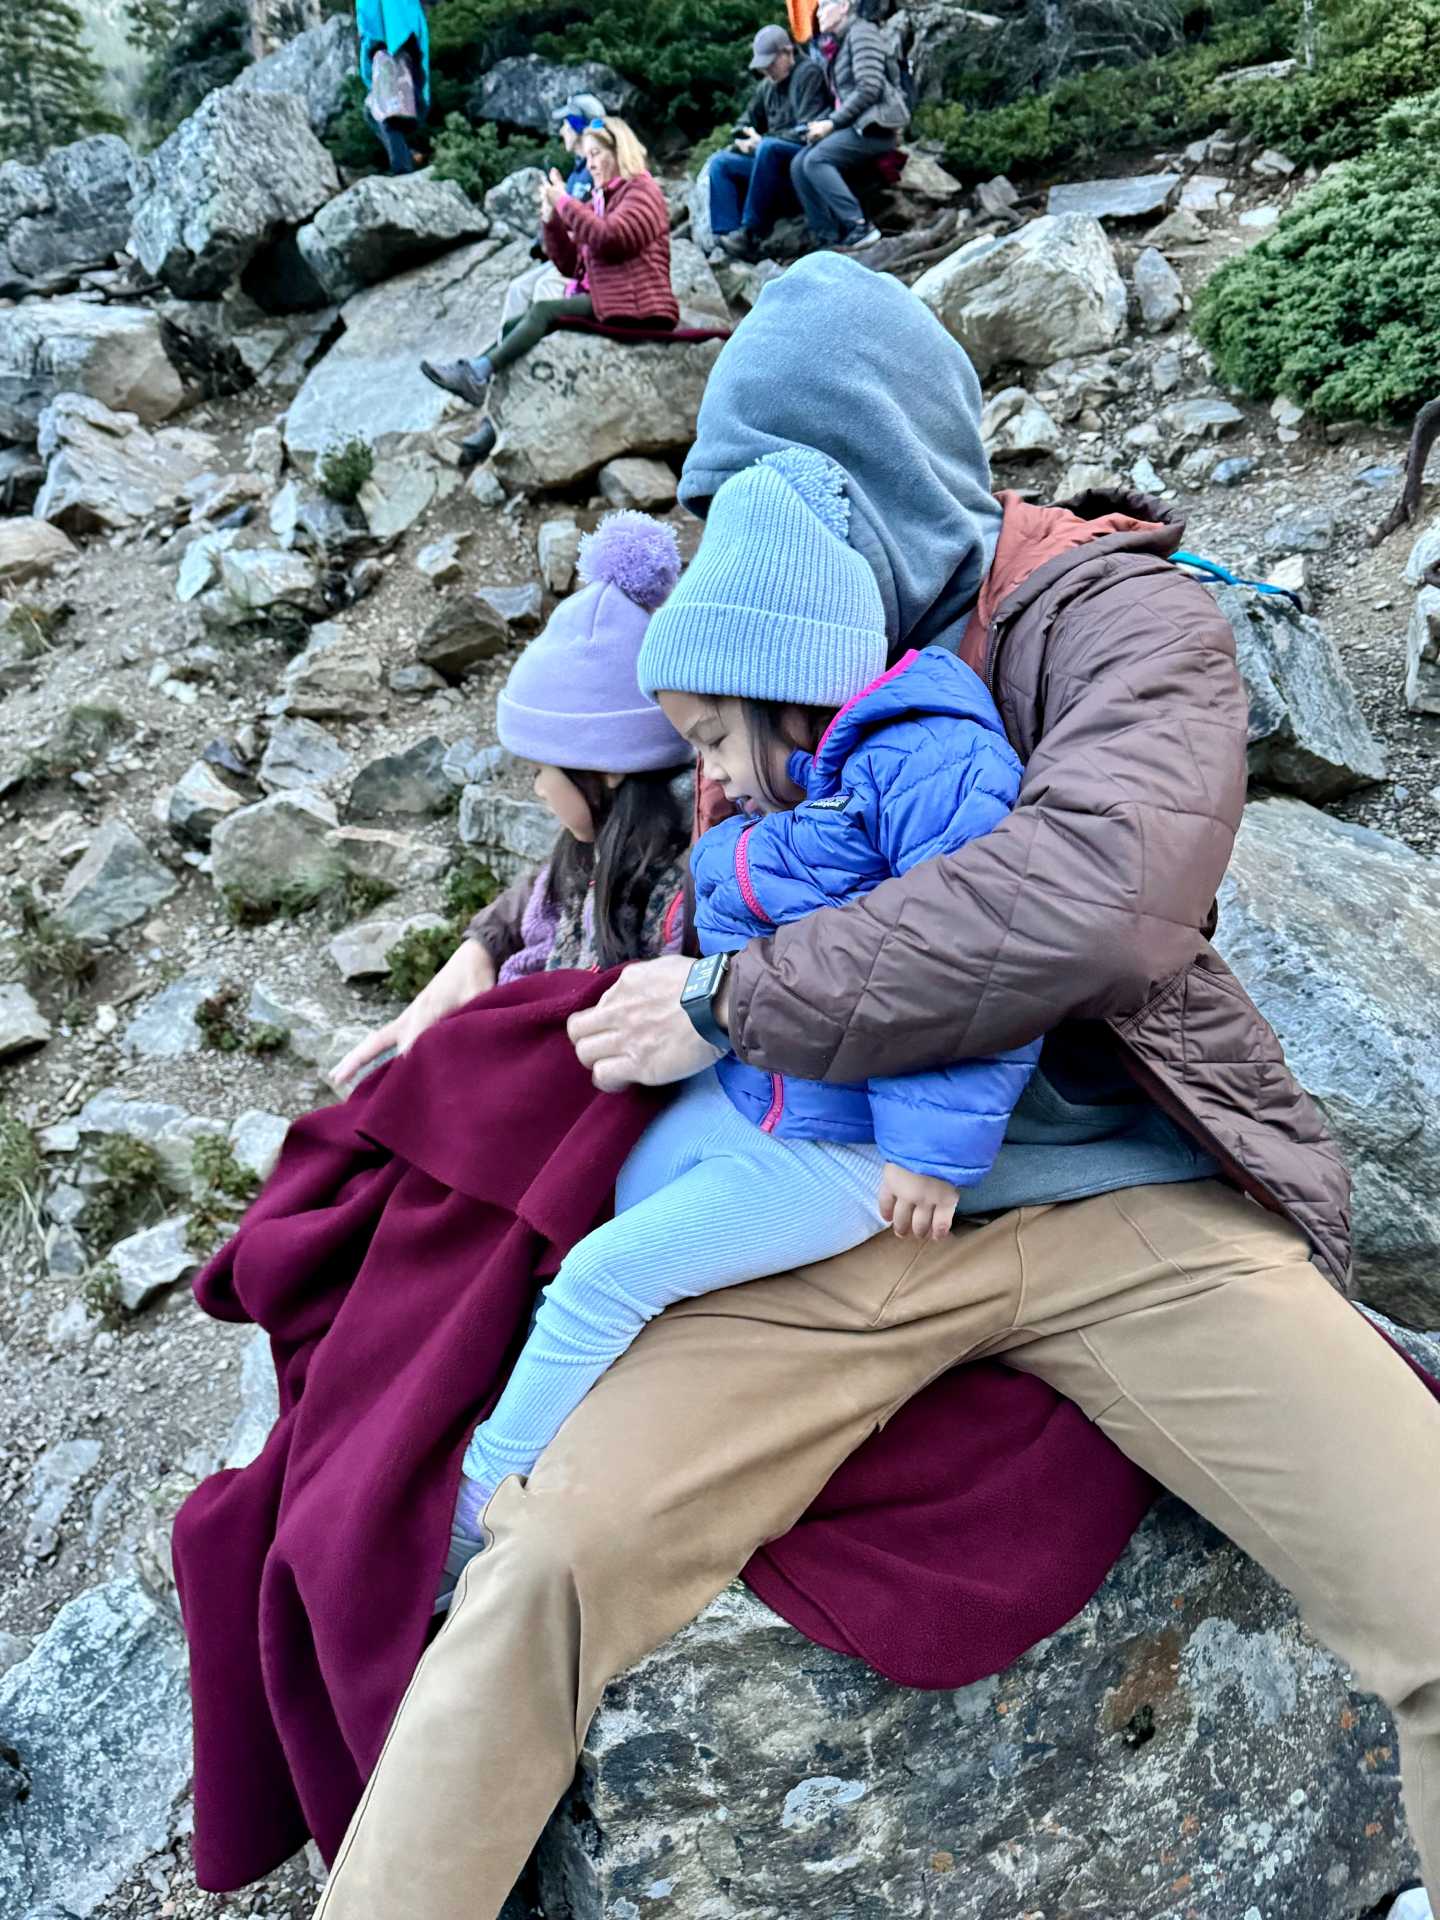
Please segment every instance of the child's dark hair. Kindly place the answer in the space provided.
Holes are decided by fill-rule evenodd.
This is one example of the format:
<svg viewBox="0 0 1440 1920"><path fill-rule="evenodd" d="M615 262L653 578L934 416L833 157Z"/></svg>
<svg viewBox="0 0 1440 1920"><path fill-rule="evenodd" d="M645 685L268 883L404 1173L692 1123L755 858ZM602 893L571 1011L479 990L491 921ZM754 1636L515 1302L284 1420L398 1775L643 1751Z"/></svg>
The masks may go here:
<svg viewBox="0 0 1440 1920"><path fill-rule="evenodd" d="M777 748L787 756L798 749L812 754L833 717L832 709L747 698L742 701L754 768L758 776L762 797L773 807L784 811L793 807L805 796L786 780L778 791L767 769Z"/></svg>
<svg viewBox="0 0 1440 1920"><path fill-rule="evenodd" d="M587 803L595 829L593 845L578 841L568 831L561 834L550 864L550 898L558 907L579 904L594 883L594 938L597 961L606 968L649 956L642 947L647 902L666 867L674 865L688 849L692 822L673 788L680 768L629 774L613 789L600 773L564 770Z"/></svg>

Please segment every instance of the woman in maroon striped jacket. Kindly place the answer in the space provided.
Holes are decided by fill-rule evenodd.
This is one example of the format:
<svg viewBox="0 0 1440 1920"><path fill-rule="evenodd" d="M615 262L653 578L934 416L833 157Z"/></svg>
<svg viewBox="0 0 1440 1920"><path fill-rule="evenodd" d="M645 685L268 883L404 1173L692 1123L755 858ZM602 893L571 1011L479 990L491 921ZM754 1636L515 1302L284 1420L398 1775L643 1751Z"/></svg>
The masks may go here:
<svg viewBox="0 0 1440 1920"><path fill-rule="evenodd" d="M595 186L589 204L570 197L557 170L541 188L542 237L546 253L570 282L563 298L536 302L503 329L500 339L481 356L442 363L421 362L421 370L432 382L481 408L486 404L486 387L495 373L515 362L566 318L596 319L607 327L674 328L680 315L670 279L669 211L661 190L647 168L646 151L625 121L611 117L589 123L580 146Z"/></svg>

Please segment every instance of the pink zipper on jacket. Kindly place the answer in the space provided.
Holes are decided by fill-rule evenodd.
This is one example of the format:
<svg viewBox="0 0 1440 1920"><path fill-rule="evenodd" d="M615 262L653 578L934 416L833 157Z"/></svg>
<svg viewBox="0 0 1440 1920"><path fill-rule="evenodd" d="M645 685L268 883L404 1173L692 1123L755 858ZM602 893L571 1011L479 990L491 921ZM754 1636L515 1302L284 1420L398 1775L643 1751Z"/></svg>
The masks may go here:
<svg viewBox="0 0 1440 1920"><path fill-rule="evenodd" d="M737 837L734 860L735 873L742 897L749 911L766 924L774 924L772 917L763 908L754 890L750 875L748 857L748 841L755 828L752 824ZM784 1111L784 1088L782 1075L771 1073L771 1103L760 1124L761 1132L773 1133L778 1125Z"/></svg>

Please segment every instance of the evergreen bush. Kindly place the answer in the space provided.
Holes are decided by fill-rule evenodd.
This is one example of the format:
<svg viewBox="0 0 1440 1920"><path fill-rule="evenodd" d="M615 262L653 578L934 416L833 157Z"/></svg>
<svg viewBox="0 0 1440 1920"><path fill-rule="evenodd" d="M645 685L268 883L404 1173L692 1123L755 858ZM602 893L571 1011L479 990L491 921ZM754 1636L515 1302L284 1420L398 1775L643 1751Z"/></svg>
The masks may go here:
<svg viewBox="0 0 1440 1920"><path fill-rule="evenodd" d="M1241 95L1224 94L1213 86L1217 74L1290 54L1297 15L1289 0L1241 13L1240 0L1216 0L1199 37L1175 52L1126 66L1102 67L1064 79L1050 89L991 105L974 105L974 96L985 85L983 75L954 83L963 98L919 110L916 131L942 140L948 165L965 177L982 178L1001 172L1041 172L1115 152L1189 140L1233 118Z"/></svg>
<svg viewBox="0 0 1440 1920"><path fill-rule="evenodd" d="M1376 149L1335 169L1285 214L1269 238L1216 273L1195 304L1194 327L1225 382L1254 397L1286 395L1324 419L1405 420L1421 402L1436 395L1440 374L1440 94L1440 89L1393 108L1380 122Z"/></svg>
<svg viewBox="0 0 1440 1920"><path fill-rule="evenodd" d="M564 151L558 142L550 146L520 137L504 138L492 123L482 122L472 126L460 113L449 114L434 142L433 163L436 178L457 183L475 203L482 202L486 193L511 173L530 166L568 168Z"/></svg>
<svg viewBox="0 0 1440 1920"><path fill-rule="evenodd" d="M1325 16L1313 71L1301 71L1284 80L1254 82L1238 95L1234 103L1240 125L1297 160L1323 163L1357 154L1372 142L1378 121L1395 101L1424 92L1440 78L1440 0L1347 0Z"/></svg>
<svg viewBox="0 0 1440 1920"><path fill-rule="evenodd" d="M4 0L0 7L0 159L39 160L49 149L94 133L124 131L121 121L103 105L101 95L102 71L90 53L81 14L65 0Z"/></svg>

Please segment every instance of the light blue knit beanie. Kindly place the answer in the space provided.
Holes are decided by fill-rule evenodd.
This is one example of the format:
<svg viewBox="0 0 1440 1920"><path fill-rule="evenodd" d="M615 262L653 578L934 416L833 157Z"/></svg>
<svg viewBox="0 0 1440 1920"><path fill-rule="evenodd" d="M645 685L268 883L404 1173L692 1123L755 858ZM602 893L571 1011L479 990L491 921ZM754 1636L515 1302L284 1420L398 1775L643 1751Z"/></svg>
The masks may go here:
<svg viewBox="0 0 1440 1920"><path fill-rule="evenodd" d="M882 597L870 565L848 544L849 506L842 467L813 449L794 447L770 454L725 481L712 500L699 553L649 625L637 661L638 680L647 697L663 690L838 708L883 673L888 655Z"/></svg>

